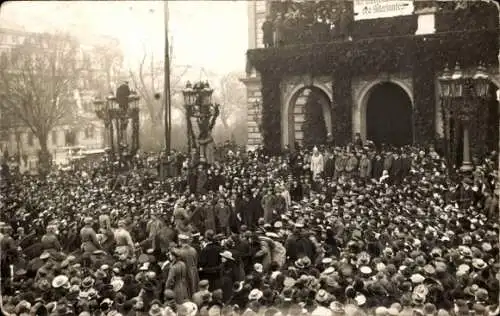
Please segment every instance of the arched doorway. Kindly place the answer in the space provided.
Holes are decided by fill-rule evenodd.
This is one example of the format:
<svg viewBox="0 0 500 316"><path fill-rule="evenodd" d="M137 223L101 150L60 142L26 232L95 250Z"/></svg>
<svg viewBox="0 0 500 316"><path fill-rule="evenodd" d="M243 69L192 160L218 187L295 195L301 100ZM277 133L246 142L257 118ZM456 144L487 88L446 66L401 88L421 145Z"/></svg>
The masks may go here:
<svg viewBox="0 0 500 316"><path fill-rule="evenodd" d="M376 85L372 88L367 102L366 111L366 123L367 139L371 140L378 146L385 144L399 147L413 143L413 123L412 102L406 91L402 89L399 85L389 82L383 82Z"/></svg>
<svg viewBox="0 0 500 316"><path fill-rule="evenodd" d="M295 143L308 146L320 144L326 142L327 134L332 132L331 102L327 93L317 86L303 86L294 93L291 98L286 109L286 116L285 128L287 132L285 138L285 143L294 148Z"/></svg>

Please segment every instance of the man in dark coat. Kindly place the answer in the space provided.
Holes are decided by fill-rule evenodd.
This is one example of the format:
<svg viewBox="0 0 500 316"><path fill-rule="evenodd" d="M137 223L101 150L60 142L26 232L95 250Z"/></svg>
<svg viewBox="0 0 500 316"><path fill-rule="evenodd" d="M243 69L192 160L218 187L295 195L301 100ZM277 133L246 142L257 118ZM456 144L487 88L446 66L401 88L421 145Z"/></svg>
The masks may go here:
<svg viewBox="0 0 500 316"><path fill-rule="evenodd" d="M222 253L223 249L219 243L213 239L215 234L213 230L207 230L205 233L205 237L208 243L203 248L200 253L199 257L199 261L200 279L205 279L209 281L209 287L212 291L220 287L220 281L222 265L222 262L220 254Z"/></svg>
<svg viewBox="0 0 500 316"><path fill-rule="evenodd" d="M405 153L407 152L402 152L401 156L402 170L402 178L404 179L408 177L410 173L411 167L411 158Z"/></svg>
<svg viewBox="0 0 500 316"><path fill-rule="evenodd" d="M266 19L262 25L263 37L263 43L265 48L268 48L273 46L274 38L274 24L270 16L267 16Z"/></svg>
<svg viewBox="0 0 500 316"><path fill-rule="evenodd" d="M378 180L382 175L384 168L384 161L379 153L374 158L372 162L372 178L376 179Z"/></svg>
<svg viewBox="0 0 500 316"><path fill-rule="evenodd" d="M324 174L325 178L333 178L335 171L335 161L334 156L330 151L327 155L327 156L324 167Z"/></svg>
<svg viewBox="0 0 500 316"><path fill-rule="evenodd" d="M394 156L389 173L392 183L396 184L396 185L401 183L402 182L403 170L402 160L398 154L396 153Z"/></svg>

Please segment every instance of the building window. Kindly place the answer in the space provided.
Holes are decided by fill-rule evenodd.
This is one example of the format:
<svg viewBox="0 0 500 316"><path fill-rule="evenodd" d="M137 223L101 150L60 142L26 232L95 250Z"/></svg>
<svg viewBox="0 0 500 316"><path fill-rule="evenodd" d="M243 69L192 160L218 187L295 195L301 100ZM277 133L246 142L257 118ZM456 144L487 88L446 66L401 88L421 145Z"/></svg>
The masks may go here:
<svg viewBox="0 0 500 316"><path fill-rule="evenodd" d="M70 146L76 146L77 144L76 134L75 131L71 130L67 130L69 131L65 131L65 145L69 147Z"/></svg>
<svg viewBox="0 0 500 316"><path fill-rule="evenodd" d="M86 128L85 129L85 137L88 138L93 138L95 133L95 129L94 126L90 126Z"/></svg>
<svg viewBox="0 0 500 316"><path fill-rule="evenodd" d="M27 141L29 146L34 146L34 136L32 132L30 132L28 133L28 137Z"/></svg>
<svg viewBox="0 0 500 316"><path fill-rule="evenodd" d="M58 138L57 140L58 136L57 131L52 131L52 141L53 145L56 145L57 146L58 141L57 143Z"/></svg>

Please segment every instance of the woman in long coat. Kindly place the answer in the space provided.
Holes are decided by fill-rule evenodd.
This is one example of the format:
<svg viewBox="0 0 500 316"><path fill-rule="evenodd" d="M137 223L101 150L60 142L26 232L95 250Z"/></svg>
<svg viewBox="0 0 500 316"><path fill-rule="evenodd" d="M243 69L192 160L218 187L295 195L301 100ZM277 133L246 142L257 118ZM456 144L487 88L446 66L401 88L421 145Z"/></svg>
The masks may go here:
<svg viewBox="0 0 500 316"><path fill-rule="evenodd" d="M189 297L188 282L188 274L186 265L181 259L180 254L178 249L172 249L170 253L172 264L169 271L165 287L165 289L172 290L175 294L175 299L177 304L181 304L191 297Z"/></svg>

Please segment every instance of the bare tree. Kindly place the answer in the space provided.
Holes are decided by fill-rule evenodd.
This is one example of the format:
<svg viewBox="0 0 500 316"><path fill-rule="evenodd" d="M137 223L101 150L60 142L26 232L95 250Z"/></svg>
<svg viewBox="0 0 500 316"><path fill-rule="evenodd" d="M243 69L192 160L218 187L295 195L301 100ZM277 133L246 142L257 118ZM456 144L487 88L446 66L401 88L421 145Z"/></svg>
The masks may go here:
<svg viewBox="0 0 500 316"><path fill-rule="evenodd" d="M39 159L41 171L47 171L50 163L50 155L47 145L48 136L51 130L64 118L69 114L74 102L72 95L72 90L76 85L80 72L85 66L79 57L79 43L73 38L65 34L35 34L28 35L23 43L13 48L10 55L0 61L0 93L3 99L0 108L2 112L20 121L30 129L38 140L40 147Z"/></svg>
<svg viewBox="0 0 500 316"><path fill-rule="evenodd" d="M99 66L98 76L96 84L96 88L100 90L99 93L102 94L106 94L110 92L114 93L113 89L113 85L117 83L119 77L123 70L123 65L124 57L122 51L118 47L118 43L117 46L114 48L109 45L98 45L94 47L94 60Z"/></svg>
<svg viewBox="0 0 500 316"><path fill-rule="evenodd" d="M216 91L218 102L221 103L220 114L220 119L226 132L230 132L233 138L233 129L229 123L230 118L240 118L246 115L246 97L245 86L238 80L246 75L236 72L231 72L224 76L220 79L219 86Z"/></svg>

